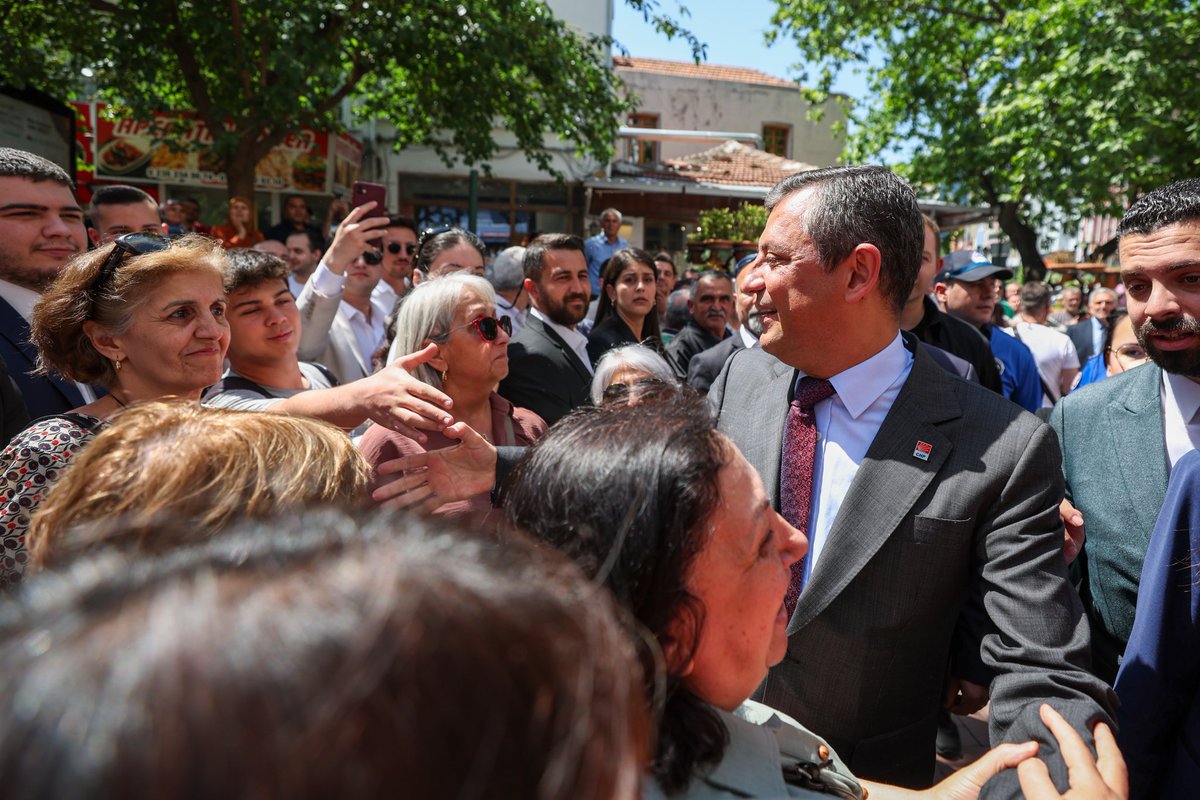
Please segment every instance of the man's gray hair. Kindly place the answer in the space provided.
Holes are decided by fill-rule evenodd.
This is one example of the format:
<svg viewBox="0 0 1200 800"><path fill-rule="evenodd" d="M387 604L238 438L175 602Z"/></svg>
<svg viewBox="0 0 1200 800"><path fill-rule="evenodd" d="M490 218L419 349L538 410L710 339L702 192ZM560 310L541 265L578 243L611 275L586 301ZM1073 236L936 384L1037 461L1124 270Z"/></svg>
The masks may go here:
<svg viewBox="0 0 1200 800"><path fill-rule="evenodd" d="M623 221L623 216L621 212L615 208L605 208L600 214L599 217L601 220L607 215L616 215L618 222Z"/></svg>
<svg viewBox="0 0 1200 800"><path fill-rule="evenodd" d="M596 366L590 390L591 399L594 405L600 405L603 398L603 394L617 372L623 369L644 373L673 385L677 382L671 367L663 357L650 348L640 344L631 344L607 350L601 357Z"/></svg>
<svg viewBox="0 0 1200 800"><path fill-rule="evenodd" d="M1020 306L1022 311L1031 312L1043 308L1048 308L1051 302L1052 289L1046 284L1039 281L1030 281L1021 288L1020 297Z"/></svg>
<svg viewBox="0 0 1200 800"><path fill-rule="evenodd" d="M817 192L801 220L803 231L812 239L820 262L828 272L847 258L859 244L870 243L881 253L880 286L884 297L898 314L905 304L918 275L924 246L924 224L914 191L896 174L883 166L843 166L804 171L785 178L768 193L763 203L769 211L793 193L812 188Z"/></svg>
<svg viewBox="0 0 1200 800"><path fill-rule="evenodd" d="M688 306L691 288L682 288L673 291L668 295L667 306L665 313L665 326L675 330L680 330L685 327L691 316Z"/></svg>
<svg viewBox="0 0 1200 800"><path fill-rule="evenodd" d="M401 355L408 355L419 351L431 340L437 339L449 333L455 312L461 303L469 299L479 299L494 306L496 298L492 285L484 278L465 272L455 272L419 284L404 297L397 312L395 342L396 351ZM440 389L443 385L437 371L427 364L420 364L412 370L413 375L423 382Z"/></svg>
<svg viewBox="0 0 1200 800"><path fill-rule="evenodd" d="M493 263L491 280L492 284L497 291L503 291L517 289L523 284L524 278L523 260L526 248L521 246L513 246L504 250L497 255Z"/></svg>
<svg viewBox="0 0 1200 800"><path fill-rule="evenodd" d="M711 270L701 272L700 276L689 286L689 300L695 301L699 284L703 281L723 280L729 282L732 291L734 284L734 279L729 273L718 270Z"/></svg>

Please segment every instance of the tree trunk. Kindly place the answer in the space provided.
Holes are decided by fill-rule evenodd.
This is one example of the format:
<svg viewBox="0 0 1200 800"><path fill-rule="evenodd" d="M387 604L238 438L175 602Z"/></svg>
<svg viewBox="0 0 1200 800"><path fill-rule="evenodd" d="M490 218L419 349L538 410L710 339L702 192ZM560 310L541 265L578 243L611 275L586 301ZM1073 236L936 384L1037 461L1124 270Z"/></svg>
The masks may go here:
<svg viewBox="0 0 1200 800"><path fill-rule="evenodd" d="M257 163L253 138L243 135L234 151L226 157L225 170L227 182L227 198L240 196L250 200L253 208L255 181L255 168ZM258 209L254 209L255 215Z"/></svg>
<svg viewBox="0 0 1200 800"><path fill-rule="evenodd" d="M1046 272L1045 264L1037 243L1037 233L1020 218L1020 203L999 203L999 225L1020 255L1024 270L1024 281L1037 280L1044 280Z"/></svg>

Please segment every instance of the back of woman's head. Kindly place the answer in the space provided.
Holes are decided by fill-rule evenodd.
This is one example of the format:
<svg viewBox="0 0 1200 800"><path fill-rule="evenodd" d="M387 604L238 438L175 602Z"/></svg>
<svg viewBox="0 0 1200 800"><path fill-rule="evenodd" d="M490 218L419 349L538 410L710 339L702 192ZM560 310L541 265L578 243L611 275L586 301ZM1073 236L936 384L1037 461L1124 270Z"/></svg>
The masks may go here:
<svg viewBox="0 0 1200 800"><path fill-rule="evenodd" d="M417 250L413 260L413 268L427 274L437 257L445 251L460 245L467 245L476 249L485 260L488 252L486 246L479 237L470 231L461 228L453 227L435 232L431 230L423 232L418 240Z"/></svg>
<svg viewBox="0 0 1200 800"><path fill-rule="evenodd" d="M135 556L110 549L30 580L18 600L0 609L0 696L8 706L0 733L0 764L8 797L374 798L523 797L552 799L630 797L638 791L647 730L631 649L614 620L612 606L565 560L517 539L500 544L429 521L388 517L357 520L333 511L243 524L225 536L162 556Z"/></svg>
<svg viewBox="0 0 1200 800"><path fill-rule="evenodd" d="M444 336L450 331L456 311L461 303L470 299L476 299L491 305L495 304L495 291L487 279L465 272L457 272L424 282L412 289L400 302L396 317L395 336L401 354L407 355L419 351L431 340ZM426 383L441 388L441 382L436 370L424 363L413 369L414 376Z"/></svg>
<svg viewBox="0 0 1200 800"><path fill-rule="evenodd" d="M712 535L706 521L718 503L718 473L729 457L729 442L719 433L704 401L691 393L673 393L658 400L635 405L581 409L558 423L543 436L513 471L504 489L503 504L507 521L568 554L589 576L608 585L637 628L648 632L659 646L674 653L667 663L666 687L660 686L657 673L662 657L653 644L641 652L647 689L656 703L665 689L666 702L659 732L655 775L668 792L683 787L697 764L715 760L725 740L724 730L711 711L681 685L679 673L698 643L693 634L702 630L704 609L687 589L688 571ZM693 641L677 641L680 632L692 632Z"/></svg>
<svg viewBox="0 0 1200 800"><path fill-rule="evenodd" d="M222 282L226 265L224 252L219 242L200 235L189 235L172 242L169 247L139 255L126 253L112 272L102 275L104 265L118 246L115 242L81 254L69 262L35 305L30 323L32 341L39 353L41 372L56 371L66 379L111 385L116 373L111 362L97 351L84 331L84 323L91 320L113 334L125 333L132 323L134 314L151 293L174 275L193 271L207 272Z"/></svg>
<svg viewBox="0 0 1200 800"><path fill-rule="evenodd" d="M214 534L240 517L264 518L285 510L320 504L355 505L365 496L371 470L343 430L318 420L263 412L248 412L202 407L191 401L142 403L123 412L80 453L32 518L27 540L33 566L55 565L96 547L119 545L146 551L161 551ZM166 517L182 523L166 535L158 522Z"/></svg>

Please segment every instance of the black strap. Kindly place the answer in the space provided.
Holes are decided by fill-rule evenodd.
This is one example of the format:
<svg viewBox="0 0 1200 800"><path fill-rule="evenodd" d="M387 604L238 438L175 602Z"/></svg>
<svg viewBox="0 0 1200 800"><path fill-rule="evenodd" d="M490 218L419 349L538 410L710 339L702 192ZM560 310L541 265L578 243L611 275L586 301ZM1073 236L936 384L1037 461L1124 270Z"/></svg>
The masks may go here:
<svg viewBox="0 0 1200 800"><path fill-rule="evenodd" d="M239 375L231 375L225 377L206 392L206 396L214 396L226 391L249 391L266 398L273 399L278 398L261 385ZM329 383L330 387L335 387L340 385L336 376L326 366L313 362L307 362L317 369Z"/></svg>

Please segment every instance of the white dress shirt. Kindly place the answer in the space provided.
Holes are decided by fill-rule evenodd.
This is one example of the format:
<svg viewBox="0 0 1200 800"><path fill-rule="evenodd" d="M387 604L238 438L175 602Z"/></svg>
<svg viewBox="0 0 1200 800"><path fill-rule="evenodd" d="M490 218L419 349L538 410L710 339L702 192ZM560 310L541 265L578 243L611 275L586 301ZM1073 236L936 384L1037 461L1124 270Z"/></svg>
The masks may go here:
<svg viewBox="0 0 1200 800"><path fill-rule="evenodd" d="M41 297L39 292L0 279L0 295L27 323L31 320L33 308ZM73 382L82 395L85 405L95 401L98 397L90 385L78 382Z"/></svg>
<svg viewBox="0 0 1200 800"><path fill-rule="evenodd" d="M737 331L746 349L752 348L758 344L758 338L753 335L747 328L747 327L744 323Z"/></svg>
<svg viewBox="0 0 1200 800"><path fill-rule="evenodd" d="M529 314L541 320L548 327L560 336L577 355L589 373L594 373L590 358L587 353L587 337L575 330L567 328L552 321L532 305L529 310Z"/></svg>
<svg viewBox="0 0 1200 800"><path fill-rule="evenodd" d="M829 378L837 394L816 404L814 408L818 439L813 474L815 502L810 510L808 532L810 555L805 564L805 581L820 557L833 523L867 452L911 371L914 356L904 345L898 332L891 343L870 358ZM805 375L800 371L797 380Z"/></svg>
<svg viewBox="0 0 1200 800"><path fill-rule="evenodd" d="M1184 376L1163 371L1162 402L1165 439L1169 470L1173 468L1182 456L1200 446L1200 422L1197 418L1197 412L1200 408L1200 384Z"/></svg>

